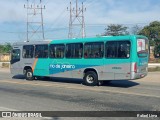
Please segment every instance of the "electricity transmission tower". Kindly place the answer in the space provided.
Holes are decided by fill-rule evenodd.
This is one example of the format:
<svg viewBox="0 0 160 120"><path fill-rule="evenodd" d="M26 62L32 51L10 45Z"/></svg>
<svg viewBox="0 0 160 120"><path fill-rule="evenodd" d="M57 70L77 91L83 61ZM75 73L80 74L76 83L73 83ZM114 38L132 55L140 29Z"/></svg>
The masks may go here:
<svg viewBox="0 0 160 120"><path fill-rule="evenodd" d="M80 8L78 8L78 0L76 0L76 8L72 7L72 2L70 2L70 8L67 7L67 10L70 11L70 16L69 25L69 29L68 38L72 38L79 37L81 36L82 38L86 37L85 28L84 13L86 10L86 8L84 8L84 5L82 1L82 7ZM80 31L77 29L80 28ZM78 33L73 33L76 32Z"/></svg>
<svg viewBox="0 0 160 120"><path fill-rule="evenodd" d="M28 9L27 10L27 41L39 39L39 40L43 40L45 39L44 32L43 14L43 10L45 9L45 5L42 5L42 0L27 0L27 4L23 6L25 7L24 8Z"/></svg>

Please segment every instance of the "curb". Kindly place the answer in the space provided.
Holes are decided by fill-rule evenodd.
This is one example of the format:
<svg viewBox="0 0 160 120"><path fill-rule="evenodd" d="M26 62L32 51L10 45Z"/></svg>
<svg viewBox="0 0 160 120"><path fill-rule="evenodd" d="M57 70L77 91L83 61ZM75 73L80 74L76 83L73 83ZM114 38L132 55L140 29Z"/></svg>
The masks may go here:
<svg viewBox="0 0 160 120"><path fill-rule="evenodd" d="M160 63L149 63L148 66L149 68L156 67L160 67Z"/></svg>

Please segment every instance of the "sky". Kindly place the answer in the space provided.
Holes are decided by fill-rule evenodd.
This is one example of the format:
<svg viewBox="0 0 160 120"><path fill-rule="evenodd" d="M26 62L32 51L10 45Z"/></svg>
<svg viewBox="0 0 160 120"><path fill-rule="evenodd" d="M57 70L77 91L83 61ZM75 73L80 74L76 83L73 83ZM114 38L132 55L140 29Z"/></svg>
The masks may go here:
<svg viewBox="0 0 160 120"><path fill-rule="evenodd" d="M83 1L86 8L86 10L84 14L85 18L86 34L87 37L93 37L97 35L103 34L107 25L112 24L121 24L125 26L131 27L137 24L138 25L143 26L147 25L151 22L156 20L160 21L160 0L78 0L79 8ZM0 14L0 44L3 44L7 42L25 41L27 37L26 36L27 25L26 27L27 12L25 8L24 9L24 4L26 4L26 0L0 0L0 9L1 7ZM42 0L42 2L45 6L46 9L43 11L44 23L45 39L64 39L68 37L69 17L69 11L66 10L69 5L70 1L72 1L74 7L75 5L75 0L48 0ZM28 0L33 1L35 0Z"/></svg>

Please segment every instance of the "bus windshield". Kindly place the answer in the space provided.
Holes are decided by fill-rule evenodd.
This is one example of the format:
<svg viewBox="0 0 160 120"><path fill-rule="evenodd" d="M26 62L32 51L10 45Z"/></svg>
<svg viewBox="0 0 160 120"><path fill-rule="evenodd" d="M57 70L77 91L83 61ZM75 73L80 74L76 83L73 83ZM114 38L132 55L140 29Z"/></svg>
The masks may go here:
<svg viewBox="0 0 160 120"><path fill-rule="evenodd" d="M15 63L19 61L20 61L20 49L16 49L12 50L11 60L11 64Z"/></svg>
<svg viewBox="0 0 160 120"><path fill-rule="evenodd" d="M148 40L144 39L137 39L137 49L138 57L147 57L148 55Z"/></svg>
<svg viewBox="0 0 160 120"><path fill-rule="evenodd" d="M20 50L18 49L16 49L12 51L12 58L11 56L12 60L17 60L18 59L19 61L20 57Z"/></svg>

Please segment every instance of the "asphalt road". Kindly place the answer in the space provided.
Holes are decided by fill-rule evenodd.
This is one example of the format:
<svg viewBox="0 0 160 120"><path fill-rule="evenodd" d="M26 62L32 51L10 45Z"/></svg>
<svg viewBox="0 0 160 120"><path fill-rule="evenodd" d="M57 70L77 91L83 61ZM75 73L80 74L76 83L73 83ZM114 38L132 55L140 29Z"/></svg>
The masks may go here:
<svg viewBox="0 0 160 120"><path fill-rule="evenodd" d="M113 81L107 85L101 86L91 87L85 86L81 84L82 80L67 79L57 78L53 78L49 80L26 81L23 76L14 76L13 79L8 69L0 69L0 111L160 111L160 72L149 73L148 76L142 79L129 81ZM69 118L42 118L45 119L53 119L57 120L66 119L71 119ZM86 118L89 119L98 119L96 118ZM106 119L105 117L100 119ZM121 119L123 118L115 118L117 119ZM76 119L81 119L80 117Z"/></svg>

